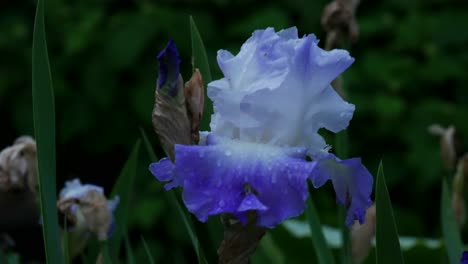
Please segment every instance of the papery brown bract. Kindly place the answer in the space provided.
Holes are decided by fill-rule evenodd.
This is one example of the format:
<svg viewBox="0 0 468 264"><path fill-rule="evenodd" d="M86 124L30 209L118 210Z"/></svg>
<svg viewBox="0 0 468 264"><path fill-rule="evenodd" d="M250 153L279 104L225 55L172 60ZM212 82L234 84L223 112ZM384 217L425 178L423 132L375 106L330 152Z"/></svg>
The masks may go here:
<svg viewBox="0 0 468 264"><path fill-rule="evenodd" d="M187 111L190 122L191 134L193 144L198 144L199 140L199 129L201 118L203 114L204 102L204 89L202 77L198 69L196 69L189 81L185 83L184 90L185 98L187 107Z"/></svg>
<svg viewBox="0 0 468 264"><path fill-rule="evenodd" d="M183 87L183 81L180 75L177 84L177 92L176 96L170 96L169 94L162 92L157 87L155 90L155 103L152 115L152 121L154 129L159 138L162 146L168 156L174 161L174 144L180 144L189 145L192 143L191 136L190 121L187 113L186 104Z"/></svg>

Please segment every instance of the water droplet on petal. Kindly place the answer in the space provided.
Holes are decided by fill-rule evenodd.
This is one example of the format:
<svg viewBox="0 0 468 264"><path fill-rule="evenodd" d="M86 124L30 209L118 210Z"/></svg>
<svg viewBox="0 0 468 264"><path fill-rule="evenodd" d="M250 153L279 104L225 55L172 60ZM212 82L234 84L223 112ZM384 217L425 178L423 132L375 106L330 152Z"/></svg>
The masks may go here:
<svg viewBox="0 0 468 264"><path fill-rule="evenodd" d="M219 202L219 206L222 207L223 207L225 203L223 202L225 201L221 200Z"/></svg>
<svg viewBox="0 0 468 264"><path fill-rule="evenodd" d="M225 155L227 156L231 156L232 155L231 151L227 150L226 152L225 150Z"/></svg>

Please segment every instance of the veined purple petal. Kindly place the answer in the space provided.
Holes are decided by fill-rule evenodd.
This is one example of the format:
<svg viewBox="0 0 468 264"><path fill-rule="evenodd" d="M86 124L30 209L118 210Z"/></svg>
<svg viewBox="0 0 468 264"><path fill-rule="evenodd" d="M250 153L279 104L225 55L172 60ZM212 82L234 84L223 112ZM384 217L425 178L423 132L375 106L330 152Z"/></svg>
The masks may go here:
<svg viewBox="0 0 468 264"><path fill-rule="evenodd" d="M165 186L166 190L172 189L172 188L181 186L181 181L180 183L176 177L175 179L175 169L174 165L170 159L168 158L164 158L159 161L160 162L151 163L149 167L149 169L153 175L158 180L164 182L166 182L171 181Z"/></svg>
<svg viewBox="0 0 468 264"><path fill-rule="evenodd" d="M365 215L366 211L372 204L370 197L373 185L373 177L369 172L362 164L360 158L355 158L344 160L340 160L330 153L328 157L318 161L317 165L310 177L315 188L319 188L329 180L331 180L337 197L337 201L344 205L347 209L346 225L351 226L356 219L362 224L365 220Z"/></svg>
<svg viewBox="0 0 468 264"><path fill-rule="evenodd" d="M196 215L200 221L206 221L209 216L224 213L229 213L242 217L246 211L253 210L257 212L257 225L272 228L285 219L299 215L303 212L308 194L306 180L315 167L316 162L308 162L304 160L306 150L302 148L282 148L261 144L247 143L225 139L208 140L215 145L197 146L176 145L175 172L173 182L177 182L183 189L183 199L188 210ZM152 166L152 174L158 174L158 166ZM162 177L162 179L172 179L169 177Z"/></svg>
<svg viewBox="0 0 468 264"><path fill-rule="evenodd" d="M168 91L171 96L175 96L177 93L177 83L179 78L180 70L180 65L181 61L175 42L171 39L168 43L166 47L161 51L157 57L159 65L158 88Z"/></svg>

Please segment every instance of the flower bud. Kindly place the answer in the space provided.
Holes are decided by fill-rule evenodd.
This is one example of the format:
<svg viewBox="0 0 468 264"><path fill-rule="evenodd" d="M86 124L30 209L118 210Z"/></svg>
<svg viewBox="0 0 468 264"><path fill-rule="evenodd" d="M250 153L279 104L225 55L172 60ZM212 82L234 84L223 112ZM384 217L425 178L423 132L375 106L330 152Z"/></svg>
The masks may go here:
<svg viewBox="0 0 468 264"><path fill-rule="evenodd" d="M160 140L161 144L169 157L172 159L174 158L174 144L183 144L187 145L192 144L190 122L187 112L183 86L183 81L180 72L180 58L175 43L171 40L166 47L158 56L160 67L158 82L155 94L155 103L152 115L152 121L154 129Z"/></svg>
<svg viewBox="0 0 468 264"><path fill-rule="evenodd" d="M440 138L441 157L446 169L451 170L455 168L457 156L458 149L460 144L459 139L457 135L455 127L451 125L450 127L445 128L438 124L434 124L428 127L429 132L433 135L439 136Z"/></svg>
<svg viewBox="0 0 468 264"><path fill-rule="evenodd" d="M180 64L181 60L176 46L172 38L168 43L166 47L161 51L157 58L159 63L159 74L157 84L157 89L161 93L165 94L168 96L175 97L182 93L182 82L180 74Z"/></svg>

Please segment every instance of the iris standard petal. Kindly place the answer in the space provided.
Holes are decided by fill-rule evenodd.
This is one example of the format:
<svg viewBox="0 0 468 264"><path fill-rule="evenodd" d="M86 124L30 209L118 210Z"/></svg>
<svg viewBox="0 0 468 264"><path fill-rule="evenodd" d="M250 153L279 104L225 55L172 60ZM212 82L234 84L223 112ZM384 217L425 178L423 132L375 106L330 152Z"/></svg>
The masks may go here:
<svg viewBox="0 0 468 264"><path fill-rule="evenodd" d="M244 141L271 144L279 146L296 146L307 147L314 156L327 147L325 142L317 132L321 127L336 133L347 127L354 111L354 105L345 102L330 86L330 82L351 65L354 60L347 51L342 50L326 51L318 47L318 41L313 34L297 38L297 28L291 28L275 33L273 29L268 29L255 31L252 36L242 47L240 52L235 56L226 51L219 51L218 56L218 62L226 77L208 84L208 95L213 101L217 118L212 125L212 131L219 135L238 135L237 139ZM229 121L230 126L224 126L220 134L216 124L224 124ZM230 134L226 129L232 129Z"/></svg>
<svg viewBox="0 0 468 264"><path fill-rule="evenodd" d="M336 133L348 127L350 120L352 119L355 108L353 104L348 103L342 99L340 95L330 86L328 89L324 89L321 93L316 95L318 100L314 100L316 103L310 106L305 115L305 122L311 124L315 124L315 126L311 126L311 129L317 132L319 128L325 128L330 131Z"/></svg>

